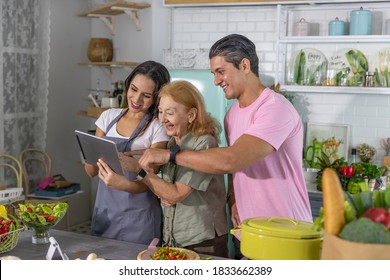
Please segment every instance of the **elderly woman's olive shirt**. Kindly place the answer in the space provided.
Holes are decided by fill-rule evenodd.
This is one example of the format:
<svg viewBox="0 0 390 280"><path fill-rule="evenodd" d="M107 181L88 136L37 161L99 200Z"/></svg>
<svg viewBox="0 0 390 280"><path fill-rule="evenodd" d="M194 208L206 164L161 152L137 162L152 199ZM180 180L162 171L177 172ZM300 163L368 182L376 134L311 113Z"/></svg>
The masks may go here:
<svg viewBox="0 0 390 280"><path fill-rule="evenodd" d="M164 222L163 233L164 245L182 247L191 245L215 238L216 234L219 236L227 233L228 229L226 213L226 190L224 182L224 177L222 174L218 175L208 174L177 165L173 163L168 163L163 166L162 171L162 178L169 183L180 182L194 189L189 196L174 206L168 207L164 207ZM194 137L188 133L179 143L181 150L202 150L219 146L216 140L212 135L205 135L198 137ZM168 144L168 147L176 144L174 138L171 138Z"/></svg>

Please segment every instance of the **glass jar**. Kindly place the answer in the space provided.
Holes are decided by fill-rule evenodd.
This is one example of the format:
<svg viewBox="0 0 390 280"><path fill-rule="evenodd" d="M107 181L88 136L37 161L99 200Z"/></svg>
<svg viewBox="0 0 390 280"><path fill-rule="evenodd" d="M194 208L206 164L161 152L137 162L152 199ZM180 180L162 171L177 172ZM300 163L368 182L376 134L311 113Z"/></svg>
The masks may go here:
<svg viewBox="0 0 390 280"><path fill-rule="evenodd" d="M375 85L374 73L372 72L367 72L365 73L364 86L367 87L374 87Z"/></svg>

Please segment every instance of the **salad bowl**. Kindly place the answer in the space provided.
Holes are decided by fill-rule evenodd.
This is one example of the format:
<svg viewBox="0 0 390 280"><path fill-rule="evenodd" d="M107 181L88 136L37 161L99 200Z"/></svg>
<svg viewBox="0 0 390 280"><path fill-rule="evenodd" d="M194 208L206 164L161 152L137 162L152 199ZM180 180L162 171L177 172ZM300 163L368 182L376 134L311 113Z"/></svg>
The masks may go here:
<svg viewBox="0 0 390 280"><path fill-rule="evenodd" d="M33 231L32 239L32 243L37 244L44 244L49 243L50 233L49 235L49 230L53 227L63 218L67 211L68 207L68 203L64 202L59 202L55 203L37 203L36 205L32 204L19 204L18 208L16 211L17 215L22 222Z"/></svg>

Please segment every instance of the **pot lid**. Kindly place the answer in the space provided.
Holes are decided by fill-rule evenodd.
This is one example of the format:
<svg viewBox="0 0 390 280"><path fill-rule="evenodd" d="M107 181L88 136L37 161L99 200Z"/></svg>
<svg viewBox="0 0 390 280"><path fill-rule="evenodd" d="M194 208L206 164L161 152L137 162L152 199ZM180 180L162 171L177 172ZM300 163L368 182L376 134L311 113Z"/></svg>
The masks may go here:
<svg viewBox="0 0 390 280"><path fill-rule="evenodd" d="M318 238L322 236L322 232L316 230L313 223L302 221L295 220L284 217L273 217L269 218L265 217L257 217L244 220L242 224L242 230L246 230L253 233L271 236L288 238L299 239L307 239Z"/></svg>
<svg viewBox="0 0 390 280"><path fill-rule="evenodd" d="M361 8L357 10L354 10L350 13L353 14L357 15L361 14L359 15L364 14L369 14L373 13L369 10L364 10L363 7L359 7Z"/></svg>

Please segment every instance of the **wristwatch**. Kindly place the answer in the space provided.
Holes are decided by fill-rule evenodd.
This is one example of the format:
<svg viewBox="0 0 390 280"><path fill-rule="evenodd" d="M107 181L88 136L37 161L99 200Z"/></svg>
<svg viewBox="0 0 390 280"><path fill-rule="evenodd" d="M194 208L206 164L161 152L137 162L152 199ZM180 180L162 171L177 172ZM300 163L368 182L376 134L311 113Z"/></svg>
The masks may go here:
<svg viewBox="0 0 390 280"><path fill-rule="evenodd" d="M138 182L139 180L143 180L146 176L147 174L145 170L143 169L142 169L138 172L137 177Z"/></svg>
<svg viewBox="0 0 390 280"><path fill-rule="evenodd" d="M170 147L170 157L169 162L176 163L176 156L179 151L180 153L180 146L176 144Z"/></svg>

